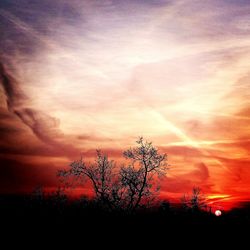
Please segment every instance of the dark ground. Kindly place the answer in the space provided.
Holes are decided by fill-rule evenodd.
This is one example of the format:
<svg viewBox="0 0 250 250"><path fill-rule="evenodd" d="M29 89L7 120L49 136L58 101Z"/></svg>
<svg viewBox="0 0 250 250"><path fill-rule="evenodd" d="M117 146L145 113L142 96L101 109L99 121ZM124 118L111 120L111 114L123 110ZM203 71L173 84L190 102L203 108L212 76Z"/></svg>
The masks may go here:
<svg viewBox="0 0 250 250"><path fill-rule="evenodd" d="M225 212L222 216L218 217L207 212L188 212L175 206L171 206L158 207L150 209L143 209L133 214L127 214L123 212L114 211L110 212L104 210L97 204L89 200L68 201L61 199L34 199L29 196L0 196L0 212L1 240L7 240L9 245L13 243L18 243L12 240L17 236L22 240L19 242L28 243L35 239L39 244L43 244L48 239L56 242L57 245L63 244L67 242L71 244L90 244L95 245L99 244L112 246L115 245L117 249L130 243L135 240L140 244L156 244L173 242L177 245L185 243L191 246L199 246L200 239L205 245L220 240L225 243L234 240L238 245L245 241L250 241L250 206L247 204L241 208ZM120 245L116 245L115 240L118 240Z"/></svg>

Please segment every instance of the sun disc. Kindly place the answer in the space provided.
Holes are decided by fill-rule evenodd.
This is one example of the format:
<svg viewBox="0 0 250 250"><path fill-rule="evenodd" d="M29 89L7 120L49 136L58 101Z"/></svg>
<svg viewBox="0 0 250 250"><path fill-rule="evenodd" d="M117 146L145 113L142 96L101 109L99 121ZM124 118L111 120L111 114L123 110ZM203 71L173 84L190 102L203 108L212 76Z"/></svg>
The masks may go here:
<svg viewBox="0 0 250 250"><path fill-rule="evenodd" d="M220 210L216 210L215 213L215 214L217 217L222 215L222 212Z"/></svg>

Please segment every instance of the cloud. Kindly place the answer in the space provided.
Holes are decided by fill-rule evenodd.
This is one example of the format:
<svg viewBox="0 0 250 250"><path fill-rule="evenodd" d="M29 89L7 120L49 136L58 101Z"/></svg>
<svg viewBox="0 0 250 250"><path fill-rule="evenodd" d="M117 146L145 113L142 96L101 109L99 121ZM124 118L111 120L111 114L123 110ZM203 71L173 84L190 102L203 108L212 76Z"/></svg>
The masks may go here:
<svg viewBox="0 0 250 250"><path fill-rule="evenodd" d="M7 102L9 110L13 110L13 108L21 105L27 98L24 94L20 89L17 82L12 76L7 73L5 69L3 64L0 61L0 76L1 82L5 92L7 98Z"/></svg>
<svg viewBox="0 0 250 250"><path fill-rule="evenodd" d="M180 156L193 158L194 157L201 157L203 156L199 149L192 147L188 145L184 145L186 146L170 146L160 147L161 151L166 152L170 155L175 155Z"/></svg>
<svg viewBox="0 0 250 250"><path fill-rule="evenodd" d="M196 170L192 173L192 175L197 177L201 180L199 181L206 181L209 177L209 171L207 166L202 162L203 163L198 164L196 168L198 169Z"/></svg>
<svg viewBox="0 0 250 250"><path fill-rule="evenodd" d="M63 151L68 155L74 155L77 150L74 146L68 143L63 141L64 137L63 133L61 133L59 126L59 119L57 119L48 115L44 112L31 108L24 107L30 100L23 93L20 89L17 82L11 75L7 73L2 64L0 64L0 68L1 82L3 86L5 93L9 110L19 118L24 124L30 128L36 137L44 143Z"/></svg>
<svg viewBox="0 0 250 250"><path fill-rule="evenodd" d="M234 1L216 0L194 1L190 0L168 1L159 0L153 1L82 1L78 0L66 1L33 1L31 6L26 0L0 1L0 27L1 31L0 50L3 64L0 69L2 87L0 91L1 98L0 121L1 140L0 150L9 157L53 157L76 159L81 153L88 158L94 158L96 148L102 148L112 157L119 158L123 149L132 146L135 137L141 135L150 140L163 152L168 153L172 166L171 175L167 177L166 186L170 191L183 193L191 190L193 184L201 185L206 191L222 193L227 191L233 193L241 192L249 186L247 177L250 170L241 166L248 164L249 154L249 58L250 52L249 41L249 7L245 1Z"/></svg>
<svg viewBox="0 0 250 250"><path fill-rule="evenodd" d="M93 135L86 134L84 135L78 135L77 138L78 140L87 141L94 141L98 142L107 141L105 142L109 141L112 142L113 140L112 138L102 137L97 136Z"/></svg>
<svg viewBox="0 0 250 250"><path fill-rule="evenodd" d="M1 165L0 172L1 170L0 181L0 193L25 192L31 192L35 186L39 185L53 187L59 184L56 178L56 174L57 168L50 163L49 166L47 163L43 164L33 163L25 163L21 161L13 159L1 159Z"/></svg>
<svg viewBox="0 0 250 250"><path fill-rule="evenodd" d="M23 109L14 111L16 115L20 118L23 123L27 125L40 140L51 145L58 145L58 142L54 139L62 137L62 135L59 130L59 120L49 116L42 112L35 110L27 108Z"/></svg>
<svg viewBox="0 0 250 250"><path fill-rule="evenodd" d="M199 163L195 165L195 169L184 174L181 174L174 176L169 177L167 176L162 188L163 192L176 193L183 194L190 191L195 186L199 186L203 191L208 193L212 191L213 185L211 181L210 180L210 176L208 167L202 162Z"/></svg>

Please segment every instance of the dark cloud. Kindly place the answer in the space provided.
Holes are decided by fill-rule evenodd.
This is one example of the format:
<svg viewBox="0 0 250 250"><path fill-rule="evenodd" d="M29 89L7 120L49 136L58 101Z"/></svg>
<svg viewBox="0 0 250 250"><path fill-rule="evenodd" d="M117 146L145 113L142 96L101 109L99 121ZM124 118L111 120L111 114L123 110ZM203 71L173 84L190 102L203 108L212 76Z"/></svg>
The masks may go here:
<svg viewBox="0 0 250 250"><path fill-rule="evenodd" d="M7 103L9 110L14 110L12 109L16 106L19 106L23 101L27 99L27 97L23 94L18 85L17 81L9 74L7 72L5 69L4 65L0 62L0 79L6 95L7 99Z"/></svg>
<svg viewBox="0 0 250 250"><path fill-rule="evenodd" d="M85 134L87 135L81 135L77 136L78 141L79 140L86 141L96 141L100 142L105 141L113 141L113 139L111 138L102 137L93 135L89 135Z"/></svg>
<svg viewBox="0 0 250 250"><path fill-rule="evenodd" d="M57 143L54 138L62 137L60 136L62 135L59 131L59 120L52 117L42 112L33 109L27 108L23 109L14 111L15 113L25 125L27 125L40 140L46 143L53 145L57 145Z"/></svg>
<svg viewBox="0 0 250 250"><path fill-rule="evenodd" d="M76 139L83 140L90 140L93 138L89 135L80 135L76 137L78 138Z"/></svg>
<svg viewBox="0 0 250 250"><path fill-rule="evenodd" d="M57 168L51 164L38 164L24 163L20 161L12 159L0 159L1 163L0 172L1 172L0 177L0 192L5 193L12 193L12 192L16 193L21 192L32 191L32 189L38 185L49 186L54 186L58 185L56 175Z"/></svg>
<svg viewBox="0 0 250 250"><path fill-rule="evenodd" d="M19 118L15 114L10 112L6 109L0 108L0 136L1 140L0 147L0 152L3 154L14 155L18 154L19 155L29 155L52 156L61 156L65 154L58 149L49 145L45 146L43 142L39 140L34 136L32 136L32 130L26 125L21 122Z"/></svg>
<svg viewBox="0 0 250 250"><path fill-rule="evenodd" d="M72 145L63 142L58 140L62 140L64 135L61 132L59 128L60 121L57 119L48 115L45 113L35 109L24 107L25 103L29 101L28 99L19 88L18 83L4 68L3 64L0 64L0 72L1 82L4 89L7 101L8 109L14 114L28 127L29 127L35 136L44 143L63 151L66 155L70 155L75 154L77 149ZM9 128L4 127L6 133Z"/></svg>
<svg viewBox="0 0 250 250"><path fill-rule="evenodd" d="M7 125L8 124L4 124L0 123L0 135L2 136L12 133L19 133L20 131L20 129L16 127L12 127Z"/></svg>
<svg viewBox="0 0 250 250"><path fill-rule="evenodd" d="M59 120L46 114L43 112L28 108L27 108L20 110L16 110L15 113L25 125L27 125L32 131L36 137L47 145L49 145L53 147L58 151L58 150L64 152L65 156L70 156L75 155L78 150L78 149L74 147L74 145L64 142L64 134L60 131L59 124Z"/></svg>

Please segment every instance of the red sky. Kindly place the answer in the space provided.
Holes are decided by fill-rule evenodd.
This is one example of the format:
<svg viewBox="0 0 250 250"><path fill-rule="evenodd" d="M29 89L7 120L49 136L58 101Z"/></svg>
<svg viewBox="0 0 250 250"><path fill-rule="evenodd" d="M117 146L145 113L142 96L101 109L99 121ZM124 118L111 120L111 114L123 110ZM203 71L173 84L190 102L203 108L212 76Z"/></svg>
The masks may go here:
<svg viewBox="0 0 250 250"><path fill-rule="evenodd" d="M31 190L37 185L43 185L47 188L56 186L56 170L63 168L83 154L88 162L93 156L96 148L101 148L117 161L121 159L123 149L133 146L137 136L143 136L168 155L171 168L167 176L162 182L161 196L178 199L182 194L190 192L193 186L200 186L211 202L216 201L218 205L227 202L232 205L250 199L250 155L250 70L250 6L248 1L221 0L201 1L182 0L122 1L82 1L78 0L66 1L40 1L11 0L0 3L1 35L0 43L1 77L0 98L0 158L1 162L0 187L1 193L17 193Z"/></svg>

